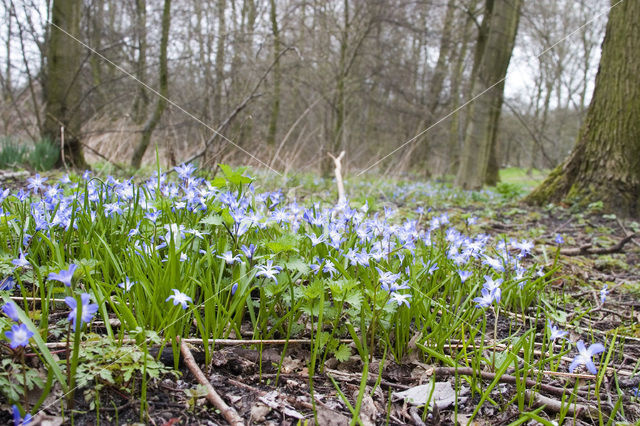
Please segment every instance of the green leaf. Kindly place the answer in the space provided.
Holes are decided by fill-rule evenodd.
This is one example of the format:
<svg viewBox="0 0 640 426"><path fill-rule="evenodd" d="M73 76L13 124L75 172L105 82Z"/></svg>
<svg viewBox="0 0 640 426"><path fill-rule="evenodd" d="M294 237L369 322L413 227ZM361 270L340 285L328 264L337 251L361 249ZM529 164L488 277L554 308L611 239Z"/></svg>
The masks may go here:
<svg viewBox="0 0 640 426"><path fill-rule="evenodd" d="M297 241L296 237L290 234L285 234L274 241L267 243L266 246L275 254L287 251L297 251L296 249L297 245Z"/></svg>
<svg viewBox="0 0 640 426"><path fill-rule="evenodd" d="M286 268L294 272L298 272L302 275L306 275L309 273L310 269L307 263L303 259L299 257L295 257L286 262L285 263Z"/></svg>
<svg viewBox="0 0 640 426"><path fill-rule="evenodd" d="M341 344L335 352L334 355L337 360L341 362L344 362L348 360L352 354L351 349L348 345L344 344Z"/></svg>
<svg viewBox="0 0 640 426"><path fill-rule="evenodd" d="M24 311L20 307L16 305L17 307L18 316L21 322L25 324L29 330L34 331L32 338L35 342L42 356L45 360L48 366L54 373L57 379L60 383L64 391L66 392L68 388L65 376L56 361L53 357L41 336L38 330ZM2 302L7 303L6 298Z"/></svg>
<svg viewBox="0 0 640 426"><path fill-rule="evenodd" d="M223 224L223 217L218 214L212 214L200 220L200 223L207 225L214 226L219 226Z"/></svg>

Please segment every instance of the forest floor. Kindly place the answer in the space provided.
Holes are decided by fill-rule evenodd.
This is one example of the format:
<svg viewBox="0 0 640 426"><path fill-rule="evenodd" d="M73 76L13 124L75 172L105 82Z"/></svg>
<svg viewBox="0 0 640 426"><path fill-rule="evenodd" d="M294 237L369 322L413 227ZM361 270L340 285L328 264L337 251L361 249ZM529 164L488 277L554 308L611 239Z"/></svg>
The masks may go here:
<svg viewBox="0 0 640 426"><path fill-rule="evenodd" d="M572 323L574 328L590 330L597 336L610 336L618 330L620 340L624 342L624 357L627 361L621 371L634 373L633 378L620 375L621 391L626 393L625 415L631 425L640 421L640 398L633 398L640 384L639 366L640 354L640 235L621 244L632 232L620 219L596 212L579 217L564 209L545 210L520 204L513 204L495 209L491 217L480 221L483 232L494 235L500 234L512 238L530 237L532 229L544 230L547 239L561 232L568 241L559 257L560 270L550 290L562 294L566 304L557 310L569 318L583 299L591 299L597 304L601 287L606 282L610 290L604 307L593 309L591 313ZM309 357L309 348L302 344L289 344L277 387L275 382L278 375L275 367L281 358L282 344L262 346L262 360L255 347L224 346L217 349L212 366L202 366L216 391L237 410L247 424L282 425L304 424L305 419L314 424L307 365ZM452 407L439 410L423 419L417 408L391 395L429 382L439 367L413 359L402 364L387 361L382 370L382 379L373 395L363 406L362 424L465 425L479 400L478 395L459 405L456 413ZM148 391L149 423L159 425L214 425L227 423L220 413L213 409L203 396L191 397L188 390L196 388L199 383L181 362L180 367L182 374L179 380L165 379L154 384ZM356 399L362 373L362 364L356 355L346 362L333 364L314 376L314 394L318 425L334 426L349 425L351 413L338 395L332 381L340 382L343 393ZM520 412L516 403L506 404L516 395L516 385L505 380L497 386L490 396L501 404L498 408L486 403L481 409L472 424L478 425L508 425L518 418ZM119 411L119 421L135 423L140 414L135 398L114 393L103 399L103 412ZM486 206L463 208L449 207L445 209L452 216L471 213L482 217L486 212ZM577 425L598 424L598 418L584 411L568 420ZM561 377L548 377L541 381L551 389L566 390L567 381ZM558 410L549 401L560 402L562 393L549 396L548 413L539 414L551 422ZM602 396L614 402L615 385L612 377L607 377ZM547 248L547 252L537 251L535 255L543 264L553 257L553 248ZM76 424L95 422L94 414L76 417ZM439 380L453 380L454 373L450 372L437 376ZM204 361L197 347L193 347L197 360ZM370 373L369 385L375 385L377 376ZM379 361L369 371L378 371ZM169 366L173 360L170 356L166 361ZM529 424L541 424L532 420Z"/></svg>
<svg viewBox="0 0 640 426"><path fill-rule="evenodd" d="M529 377L537 382L525 387L538 392L525 399L524 411L533 413L526 424L553 424L560 411L569 423L581 425L599 424L604 419L597 414L595 399L611 413L619 399L624 410L617 409L615 421L632 424L640 421L640 403L637 395L640 380L640 224L602 213L596 204L582 211L556 206L533 208L513 200L489 205L482 201L465 205L441 203L433 209L451 216L476 216L478 231L502 239L528 239L534 241L533 261L550 268L556 257L555 235L565 238L557 257L559 268L547 290L557 305L549 307L572 341L588 332L597 341L616 341L616 360L609 363L596 396L593 380L549 374ZM308 343L289 342L283 355L284 341L259 345L217 345L210 365L204 365L204 356L199 345L189 345L198 365L222 399L239 414L246 424L283 425L307 424L348 425L352 417L345 398L354 404L361 386L363 362L355 355L341 363L333 357L314 373L311 397L309 370L310 349ZM510 370L499 373L484 370L480 382L495 385L488 395L491 402L481 401L481 394L468 391L454 394L458 403L435 405L428 412L395 394L432 382L455 384L465 374L431 361L425 364L423 356L410 352L400 363L387 358L381 365L381 354L374 355L369 366L368 392L361 402L359 423L365 425L390 424L423 424L466 425L480 404L472 424L508 425L519 419L523 411L517 396L519 378ZM227 424L223 414L205 399L206 392L180 358L179 377L168 375L148 383L146 425L208 425ZM73 424L135 424L140 422L140 397L108 386L101 392L98 410L84 402L81 392L77 394ZM497 338L509 336L515 324L532 319L515 315L516 322L500 319ZM61 411L53 408L37 420L43 424L62 424ZM169 349L160 359L172 368L174 360ZM561 402L573 394L580 409ZM600 291L606 283L608 290L605 303L601 303ZM457 351L455 343L443 349L452 355ZM386 204L394 203L381 194L379 198ZM604 423L610 424L605 410ZM565 359L571 362L573 351Z"/></svg>

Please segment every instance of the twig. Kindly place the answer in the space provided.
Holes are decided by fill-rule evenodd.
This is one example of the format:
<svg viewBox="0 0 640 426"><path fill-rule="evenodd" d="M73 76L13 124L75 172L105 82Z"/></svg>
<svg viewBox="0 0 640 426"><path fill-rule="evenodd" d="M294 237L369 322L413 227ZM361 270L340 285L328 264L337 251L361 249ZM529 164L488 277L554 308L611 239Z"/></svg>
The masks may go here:
<svg viewBox="0 0 640 426"><path fill-rule="evenodd" d="M64 168L67 173L68 171L68 167L66 163L64 147L64 138L65 134L64 133L65 128L66 127L62 126L60 128L60 132L61 136L60 143L61 157Z"/></svg>
<svg viewBox="0 0 640 426"><path fill-rule="evenodd" d="M592 248L592 244L587 244L577 248L571 248L559 250L561 254L569 256L573 256L593 254L599 255L604 254L612 254L621 251L626 244L631 241L636 237L640 236L640 233L636 232L628 235L622 239L616 244L610 247L606 248Z"/></svg>
<svg viewBox="0 0 640 426"><path fill-rule="evenodd" d="M263 345L306 344L313 342L309 339L292 339L288 340L284 339L274 339L268 340L264 339L260 340L240 339L210 339L207 343L216 345L225 346L259 345ZM203 345L204 343L203 339L193 338L180 339L185 343L195 345ZM60 347L66 347L65 342L50 342L46 344L48 348L53 349ZM122 339L121 344L136 343L136 339ZM354 342L350 339L341 339L340 342L347 344ZM151 345L154 346L163 346L161 345Z"/></svg>
<svg viewBox="0 0 640 426"><path fill-rule="evenodd" d="M593 416L596 417L599 415L599 410L595 407L575 403L564 407L562 402L539 394L528 390L525 390L526 397L533 400L536 406L544 406L545 411L549 411L553 413L561 412L564 408L568 416L589 417Z"/></svg>
<svg viewBox="0 0 640 426"><path fill-rule="evenodd" d="M186 342L182 341L177 337L185 364L201 385L205 386L208 392L206 396L207 400L213 404L221 413L224 418L228 421L230 425L239 426L244 425L244 421L238 414L235 409L227 405L221 397L217 393L209 381L196 363L191 352L187 346Z"/></svg>
<svg viewBox="0 0 640 426"><path fill-rule="evenodd" d="M497 377L495 373L483 371L478 372L469 367L458 368L450 367L439 367L433 369L433 374L438 378L451 376L455 374L469 376L479 376L486 380L493 380ZM534 380L527 379L526 384L528 387L537 388L551 394L559 396L563 396L567 390L550 385L539 383ZM506 383L515 384L517 379L515 376L505 374L499 377L499 382ZM570 375L572 377L577 376L581 378L594 378L597 376L585 375ZM564 375L570 376L568 372ZM581 394L580 390L577 394Z"/></svg>
<svg viewBox="0 0 640 426"><path fill-rule="evenodd" d="M345 204L346 200L344 187L341 170L342 166L341 165L341 161L346 153L344 150L336 157L330 152L328 154L334 162L335 167L334 171L336 176L336 180L338 189L338 205L342 206Z"/></svg>

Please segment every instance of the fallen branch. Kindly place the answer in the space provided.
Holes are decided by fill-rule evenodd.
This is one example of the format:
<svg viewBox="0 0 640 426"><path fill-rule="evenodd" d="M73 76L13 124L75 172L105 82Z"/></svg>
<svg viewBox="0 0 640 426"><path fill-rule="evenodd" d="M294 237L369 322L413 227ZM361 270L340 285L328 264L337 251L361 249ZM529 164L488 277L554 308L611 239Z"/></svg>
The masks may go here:
<svg viewBox="0 0 640 426"><path fill-rule="evenodd" d="M558 413L566 409L566 415L587 418L598 417L600 411L595 407L575 403L568 405L560 401L541 395L538 393L527 390L524 391L527 398L532 400L536 406L544 406L544 410L553 413Z"/></svg>
<svg viewBox="0 0 640 426"><path fill-rule="evenodd" d="M495 373L482 371L477 373L473 368L467 367L462 368L446 367L433 368L433 373L438 378L449 377L455 375L478 376L486 380L493 380L497 377ZM530 379L526 379L526 387L537 388L551 394L559 396L563 396L567 391L566 389L560 388L550 385L540 383ZM499 382L513 384L520 380L514 376L505 374L499 377ZM587 378L594 378L597 376L579 375L580 377ZM580 390L578 394L582 393Z"/></svg>
<svg viewBox="0 0 640 426"><path fill-rule="evenodd" d="M217 393L209 381L201 370L197 365L186 343L178 337L177 339L180 344L180 348L185 364L200 384L206 387L207 391L206 399L210 402L218 409L230 425L236 426L240 426L244 425L244 421L238 414L235 409L227 405Z"/></svg>
<svg viewBox="0 0 640 426"><path fill-rule="evenodd" d="M586 244L582 246L577 248L573 248L561 249L560 252L561 254L569 256L574 256L595 254L596 255L611 254L620 252L628 242L632 241L634 238L640 236L640 233L636 232L628 235L622 239L616 244L610 247L606 248L593 248L593 244Z"/></svg>

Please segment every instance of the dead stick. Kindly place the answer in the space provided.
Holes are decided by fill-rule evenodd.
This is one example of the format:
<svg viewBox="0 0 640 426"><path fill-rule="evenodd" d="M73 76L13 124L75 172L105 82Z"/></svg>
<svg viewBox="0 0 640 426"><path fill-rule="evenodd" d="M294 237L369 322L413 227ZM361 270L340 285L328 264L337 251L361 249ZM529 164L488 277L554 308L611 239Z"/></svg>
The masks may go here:
<svg viewBox="0 0 640 426"><path fill-rule="evenodd" d="M239 426L244 425L244 421L238 414L235 409L227 405L221 397L217 393L209 381L201 370L197 365L186 343L177 337L185 364L201 385L205 386L208 392L206 396L207 400L213 404L221 413L230 425Z"/></svg>
<svg viewBox="0 0 640 426"><path fill-rule="evenodd" d="M609 254L616 253L622 250L625 245L636 237L640 236L638 232L628 235L622 239L616 244L610 247L606 248L592 248L592 244L588 244L577 248L562 249L560 252L561 254L569 256L573 256L591 254L601 255L602 254Z"/></svg>
<svg viewBox="0 0 640 426"><path fill-rule="evenodd" d="M496 378L496 374L489 372L475 372L474 369L467 367L462 368L446 367L438 367L440 368L435 368L433 373L438 378L451 376L455 374L469 376L479 376L484 379L488 380L492 380ZM536 387L549 393L554 395L561 396L565 394L566 390L562 388L540 383L530 379L527 379L526 384L529 387ZM513 384L516 383L516 377L509 375L502 375L499 379L500 382ZM577 394L581 394L580 390Z"/></svg>
<svg viewBox="0 0 640 426"><path fill-rule="evenodd" d="M599 410L595 407L575 403L563 407L563 402L550 398L528 390L525 390L526 397L533 400L536 406L544 406L545 411L548 411L554 413L562 412L563 408L567 410L566 412L568 416L587 417L597 417L599 414Z"/></svg>
<svg viewBox="0 0 640 426"><path fill-rule="evenodd" d="M335 167L334 171L336 176L336 181L338 189L338 205L344 205L346 199L341 169L342 169L341 161L345 154L344 150L336 157L331 153L327 153L332 159L334 163Z"/></svg>

